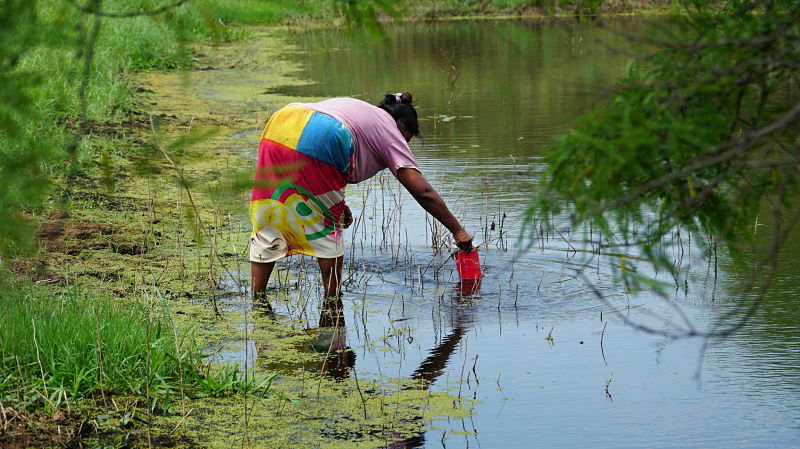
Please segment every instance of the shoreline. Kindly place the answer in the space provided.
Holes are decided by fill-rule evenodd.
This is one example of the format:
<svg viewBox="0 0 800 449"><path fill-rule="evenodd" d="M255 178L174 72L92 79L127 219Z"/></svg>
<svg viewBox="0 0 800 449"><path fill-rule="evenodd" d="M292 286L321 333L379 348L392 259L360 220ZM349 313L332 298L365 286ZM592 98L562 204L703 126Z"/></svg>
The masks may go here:
<svg viewBox="0 0 800 449"><path fill-rule="evenodd" d="M547 13L531 11L527 10L519 13L502 10L490 11L474 14L465 14L461 13L428 15L424 14L411 14L405 17L394 19L384 15L378 18L378 24L388 27L410 25L473 21L480 22L515 22L559 20L596 21L607 19L636 17L641 18L664 17L680 14L673 9L665 6L649 6L640 8L633 8L627 11L616 11L612 9L605 11L601 10L591 15L583 15L569 12ZM302 24L294 23L287 23L271 25L244 25L244 29L303 30L330 29L339 29L344 30L350 26L357 27L361 24L349 24L340 18L331 22L320 19L311 19Z"/></svg>

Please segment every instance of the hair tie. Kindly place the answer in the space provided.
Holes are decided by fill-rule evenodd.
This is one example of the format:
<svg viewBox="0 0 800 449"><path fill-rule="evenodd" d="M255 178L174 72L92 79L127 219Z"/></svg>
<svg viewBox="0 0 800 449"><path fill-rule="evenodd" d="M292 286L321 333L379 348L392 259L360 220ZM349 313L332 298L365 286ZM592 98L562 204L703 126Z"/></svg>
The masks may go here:
<svg viewBox="0 0 800 449"><path fill-rule="evenodd" d="M397 104L401 104L402 102L402 93L396 93L395 96Z"/></svg>

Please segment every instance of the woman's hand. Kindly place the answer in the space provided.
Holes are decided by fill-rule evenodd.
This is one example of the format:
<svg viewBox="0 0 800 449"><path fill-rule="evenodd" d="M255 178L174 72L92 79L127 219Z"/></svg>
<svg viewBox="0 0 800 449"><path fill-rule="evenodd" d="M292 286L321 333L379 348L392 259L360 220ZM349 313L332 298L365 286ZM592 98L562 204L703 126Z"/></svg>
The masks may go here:
<svg viewBox="0 0 800 449"><path fill-rule="evenodd" d="M472 237L464 230L462 229L453 234L454 239L458 248L465 252L470 252L474 249L472 243Z"/></svg>
<svg viewBox="0 0 800 449"><path fill-rule="evenodd" d="M345 229L349 228L353 221L353 217L350 208L346 205L345 204L342 216L340 220L341 225Z"/></svg>

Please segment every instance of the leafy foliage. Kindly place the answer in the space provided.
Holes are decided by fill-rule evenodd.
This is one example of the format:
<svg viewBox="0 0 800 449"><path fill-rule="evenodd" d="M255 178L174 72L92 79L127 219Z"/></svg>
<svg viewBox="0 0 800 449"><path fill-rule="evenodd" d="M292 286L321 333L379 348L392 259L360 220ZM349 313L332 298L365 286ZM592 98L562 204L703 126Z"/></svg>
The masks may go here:
<svg viewBox="0 0 800 449"><path fill-rule="evenodd" d="M125 110L130 101L130 89L124 76L126 70L142 67L142 60L158 60L156 53L164 55L160 64L167 67L180 58L174 35L153 19L134 18L125 20L140 21L130 26L106 26L99 18L78 10L74 4L51 0L35 2L9 0L0 4L0 32L3 44L0 48L0 178L4 183L0 196L0 256L14 254L30 242L32 233L29 221L32 212L44 205L48 198L58 198L59 186L52 183L54 176L62 175L69 185L70 174L78 173L76 153L90 143L81 141L89 122L106 120Z"/></svg>
<svg viewBox="0 0 800 449"><path fill-rule="evenodd" d="M34 3L20 0L7 0L0 5L0 51L0 178L4 183L0 199L0 251L0 257L14 246L29 240L28 233L23 224L25 220L18 205L25 200L40 198L46 186L46 179L36 165L41 157L49 152L46 138L34 138L26 128L26 123L38 121L40 115L34 105L32 89L38 85L41 74L21 67L23 57L30 46L46 39L37 27L38 19Z"/></svg>
<svg viewBox="0 0 800 449"><path fill-rule="evenodd" d="M572 224L598 226L609 246L636 247L659 269L675 270L665 251L664 238L676 229L715 236L734 248L753 239L753 224L766 208L774 220L773 249L765 262L774 266L781 240L799 218L788 200L797 186L797 173L800 162L798 79L800 59L800 3L788 0L765 1L731 0L720 4L697 1L684 1L685 12L657 30L653 36L639 40L650 55L632 64L627 78L619 85L610 107L588 114L581 127L559 139L558 145L548 155L549 166L543 181L546 192L537 196L529 214L552 223L559 214L570 213ZM623 268L620 276L632 287L641 287L647 279Z"/></svg>

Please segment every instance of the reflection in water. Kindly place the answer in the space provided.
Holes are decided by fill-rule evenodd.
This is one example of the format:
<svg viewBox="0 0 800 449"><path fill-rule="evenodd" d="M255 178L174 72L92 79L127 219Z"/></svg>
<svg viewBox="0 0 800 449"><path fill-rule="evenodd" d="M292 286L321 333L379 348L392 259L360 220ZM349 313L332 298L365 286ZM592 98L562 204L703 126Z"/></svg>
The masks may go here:
<svg viewBox="0 0 800 449"><path fill-rule="evenodd" d="M337 380L343 380L347 378L355 363L355 354L351 348L346 344L346 329L344 325L336 327L322 327L305 331L313 336L310 346L312 351L323 356L321 370L325 374Z"/></svg>
<svg viewBox="0 0 800 449"><path fill-rule="evenodd" d="M303 339L295 348L298 352L319 356L303 362L279 364L267 359L259 363L269 370L286 372L298 369L316 372L338 381L347 379L355 368L356 354L347 343L347 331L342 310L335 301L325 301L320 313L320 323L331 323L331 317L336 317L335 322L315 328L306 329L305 333L310 339ZM481 279L459 281L454 284L452 300L448 308L453 320L452 329L418 366L411 376L411 380L415 381L412 385L404 388L428 390L445 371L448 363L468 330L468 325L472 322L473 302L480 290ZM420 412L415 418L401 420L404 429L410 426L419 430L410 436L406 433L375 431L374 435L389 443L383 447L395 449L422 447L425 441L423 417ZM262 304L254 304L259 310L260 319L255 322L264 328L270 328L276 324L273 309ZM259 360L272 349L270 338L259 340L258 334L254 334Z"/></svg>
<svg viewBox="0 0 800 449"><path fill-rule="evenodd" d="M419 102L420 124L426 139L426 151L435 152L437 157L452 157L460 160L493 159L492 175L503 184L510 180L496 170L496 164L512 155L517 158L528 158L550 144L553 133L567 131L589 102L601 96L611 81L624 72L629 58L606 47L624 48L628 43L612 30L620 27L633 34L644 27L638 20L617 21L605 20L602 27L592 23L525 21L504 22L490 21L406 25L401 27L386 27L389 45L378 45L367 33L347 33L334 31L292 33L293 41L311 51L287 56L302 63L302 76L315 83L281 87L273 91L284 94L315 97L356 96L366 100L395 86L413 92ZM392 70L374 70L386 61L393 61ZM517 168L527 169L524 163ZM526 175L521 181L530 181Z"/></svg>
<svg viewBox="0 0 800 449"><path fill-rule="evenodd" d="M336 380L343 380L349 377L350 370L354 367L356 356L352 348L347 345L347 330L344 319L343 308L340 300L326 300L320 312L319 327L306 329L305 334L311 339L301 339L294 349L299 353L316 355L306 362L292 362L276 363L271 360L264 360L262 364L272 371L292 371L296 369L319 372ZM274 326L280 326L274 319L273 309L266 300L254 301L254 308L262 319L255 321L257 328L259 325L266 335L270 335ZM270 337L259 339L257 333L255 337L257 350L260 360L270 349L273 342Z"/></svg>
<svg viewBox="0 0 800 449"><path fill-rule="evenodd" d="M455 287L455 291L458 297L462 299L467 299L471 298L477 294L481 286L481 279L463 279L458 282Z"/></svg>
<svg viewBox="0 0 800 449"><path fill-rule="evenodd" d="M472 296L477 294L480 287L480 279L464 280L457 283L454 290L456 294L451 308L454 318L453 330L443 339L440 344L430 350L428 357L422 361L412 375L412 379L422 382L419 387L427 391L444 372L448 362L461 341L467 330L466 326L471 320L470 315L474 310L468 306ZM415 448L423 446L425 441L425 434L421 429L418 434L394 442L384 447L393 449L410 448ZM421 420L422 416L418 416L417 421ZM420 422L419 427L423 428Z"/></svg>

